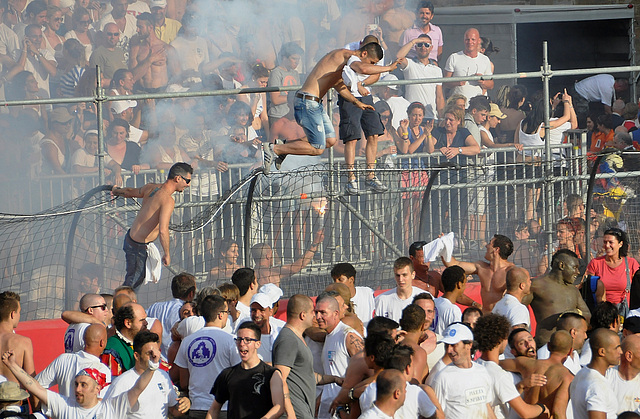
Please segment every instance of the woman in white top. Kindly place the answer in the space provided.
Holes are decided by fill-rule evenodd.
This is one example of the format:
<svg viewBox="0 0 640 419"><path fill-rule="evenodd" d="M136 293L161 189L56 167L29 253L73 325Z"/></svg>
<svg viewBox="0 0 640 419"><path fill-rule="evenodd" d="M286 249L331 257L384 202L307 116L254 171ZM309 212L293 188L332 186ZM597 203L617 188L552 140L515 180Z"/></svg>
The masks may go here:
<svg viewBox="0 0 640 419"><path fill-rule="evenodd" d="M266 139L270 138L269 133L269 127L268 118L266 110L266 104L267 102L266 93L262 92L263 93L254 93L238 96L238 100L245 102L250 106L254 117L251 123L252 128L256 131L257 135ZM266 88L269 78L269 71L261 63L253 65L252 70L252 78L250 83L244 87L254 87Z"/></svg>
<svg viewBox="0 0 640 419"><path fill-rule="evenodd" d="M59 29L64 19L62 10L58 7L50 5L47 9L47 19L45 25L46 28L43 33L43 37L46 49L47 48L55 57L56 53L61 53L62 45L65 39L56 33Z"/></svg>
<svg viewBox="0 0 640 419"><path fill-rule="evenodd" d="M93 42L92 35L89 29L92 23L92 20L89 12L84 8L78 8L73 12L72 21L73 29L69 31L65 34L65 39L77 39L85 48L85 54L88 62L93 50Z"/></svg>

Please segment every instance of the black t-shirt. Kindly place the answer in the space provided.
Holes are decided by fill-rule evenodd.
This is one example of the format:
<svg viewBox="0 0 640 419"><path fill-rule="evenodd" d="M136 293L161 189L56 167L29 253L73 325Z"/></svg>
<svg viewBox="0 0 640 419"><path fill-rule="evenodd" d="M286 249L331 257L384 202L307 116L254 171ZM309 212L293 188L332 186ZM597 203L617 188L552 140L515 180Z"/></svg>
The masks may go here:
<svg viewBox="0 0 640 419"><path fill-rule="evenodd" d="M211 394L215 395L215 400L221 404L229 402L227 415L228 419L255 418L262 418L273 406L270 388L270 381L276 369L261 361L256 367L247 370L242 368L240 364L224 369L217 378L211 390Z"/></svg>

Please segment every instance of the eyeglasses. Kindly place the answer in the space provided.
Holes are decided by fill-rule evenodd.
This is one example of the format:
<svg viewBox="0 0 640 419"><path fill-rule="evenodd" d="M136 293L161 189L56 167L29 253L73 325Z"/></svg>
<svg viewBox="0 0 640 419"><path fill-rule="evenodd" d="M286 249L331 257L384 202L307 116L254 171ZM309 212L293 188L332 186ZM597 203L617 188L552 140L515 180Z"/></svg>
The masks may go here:
<svg viewBox="0 0 640 419"><path fill-rule="evenodd" d="M256 339L247 337L236 337L238 338L234 338L235 342L238 344L241 342L243 342L248 345L249 344L252 342L258 342L259 340L260 339Z"/></svg>
<svg viewBox="0 0 640 419"><path fill-rule="evenodd" d="M191 180L190 178L186 178L183 176L179 176L187 183L185 184L190 184Z"/></svg>
<svg viewBox="0 0 640 419"><path fill-rule="evenodd" d="M419 42L421 43L416 43L415 46L418 47L423 47L427 48L431 47L431 44L429 43L425 43Z"/></svg>
<svg viewBox="0 0 640 419"><path fill-rule="evenodd" d="M108 37L109 36L114 36L112 37L118 36L121 34L118 32L115 33L107 32Z"/></svg>
<svg viewBox="0 0 640 419"><path fill-rule="evenodd" d="M224 313L229 314L232 312L229 310L223 310L218 313L222 314L226 314Z"/></svg>
<svg viewBox="0 0 640 419"><path fill-rule="evenodd" d="M104 311L106 311L108 306L107 306L106 302L105 304L93 306L87 307L87 309L85 309L85 312L89 310L90 309L100 308L101 309Z"/></svg>

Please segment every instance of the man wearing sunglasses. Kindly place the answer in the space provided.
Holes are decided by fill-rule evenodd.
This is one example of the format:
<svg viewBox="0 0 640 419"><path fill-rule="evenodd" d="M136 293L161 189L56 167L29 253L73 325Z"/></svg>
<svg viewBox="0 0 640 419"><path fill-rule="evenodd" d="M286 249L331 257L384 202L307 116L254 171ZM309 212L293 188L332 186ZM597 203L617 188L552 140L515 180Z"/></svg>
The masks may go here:
<svg viewBox="0 0 640 419"><path fill-rule="evenodd" d="M117 25L111 22L105 25L102 33L104 39L104 43L92 52L89 62L90 67L93 68L97 65L101 66L102 74L110 82L116 70L128 68L124 50L120 45L120 31Z"/></svg>
<svg viewBox="0 0 640 419"><path fill-rule="evenodd" d="M100 294L95 294L91 293L83 296L80 301L79 306L80 311L91 317L93 323L100 323L106 327L106 321L109 314L106 302ZM85 331L90 324L89 322L78 323L70 324L67 329L64 336L64 345L66 353L74 353L84 349L85 344L84 339L84 335Z"/></svg>
<svg viewBox="0 0 640 419"><path fill-rule="evenodd" d="M126 272L124 285L131 286L135 289L139 288L145 280L148 251L160 255L153 242L160 236L160 243L164 254L161 260L163 265L168 266L171 260L170 255L170 247L169 224L175 203L172 193L184 191L190 185L193 169L189 164L181 162L173 165L170 169L168 179L162 184L149 183L139 188L122 188L114 186L111 193L115 196L123 196L127 198L143 198L142 206L125 238L123 249L126 257ZM153 276L159 278L161 269L156 269Z"/></svg>

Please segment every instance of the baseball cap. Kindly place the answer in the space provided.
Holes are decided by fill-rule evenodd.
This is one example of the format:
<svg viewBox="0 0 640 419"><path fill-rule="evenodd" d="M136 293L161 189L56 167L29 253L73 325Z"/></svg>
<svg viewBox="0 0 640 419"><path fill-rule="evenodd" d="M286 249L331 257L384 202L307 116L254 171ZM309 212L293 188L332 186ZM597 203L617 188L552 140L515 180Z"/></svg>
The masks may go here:
<svg viewBox="0 0 640 419"><path fill-rule="evenodd" d="M150 0L149 4L150 8L157 7L159 7L163 8L167 6L167 1L165 0Z"/></svg>
<svg viewBox="0 0 640 419"><path fill-rule="evenodd" d="M391 81L398 81L398 77L390 73L385 75L380 78L380 81L390 82ZM393 90L398 90L398 86L396 85L389 85L385 86Z"/></svg>
<svg viewBox="0 0 640 419"><path fill-rule="evenodd" d="M506 118L508 116L507 115L503 113L500 109L497 104L491 103L490 106L490 111L488 115L490 116L494 116L501 120Z"/></svg>
<svg viewBox="0 0 640 419"><path fill-rule="evenodd" d="M5 381L0 384L0 402L10 402L24 400L29 397L29 393L25 390L21 389L18 383L10 381Z"/></svg>
<svg viewBox="0 0 640 419"><path fill-rule="evenodd" d="M250 305L254 303L258 303L261 307L266 308L273 308L273 303L271 298L268 294L259 292L253 296L251 300Z"/></svg>
<svg viewBox="0 0 640 419"><path fill-rule="evenodd" d="M447 327L443 334L443 338L437 343L453 344L457 343L461 341L474 341L473 333L469 327L464 324L460 323L453 323Z"/></svg>
<svg viewBox="0 0 640 419"><path fill-rule="evenodd" d="M260 286L258 293L262 293L268 295L273 305L280 300L279 299L283 296L283 292L277 285L270 283Z"/></svg>
<svg viewBox="0 0 640 419"><path fill-rule="evenodd" d="M130 108L133 108L137 106L137 101L133 100L122 100L120 101L116 101L110 102L110 108L114 113L119 114Z"/></svg>
<svg viewBox="0 0 640 419"><path fill-rule="evenodd" d="M67 108L63 107L57 107L50 112L50 121L55 122L62 123L66 123L72 119L73 119L73 116L68 112Z"/></svg>

